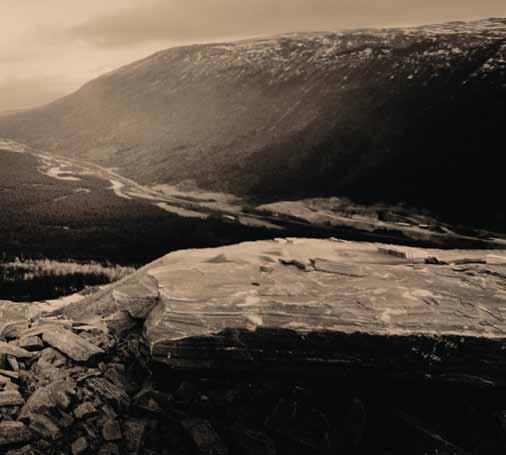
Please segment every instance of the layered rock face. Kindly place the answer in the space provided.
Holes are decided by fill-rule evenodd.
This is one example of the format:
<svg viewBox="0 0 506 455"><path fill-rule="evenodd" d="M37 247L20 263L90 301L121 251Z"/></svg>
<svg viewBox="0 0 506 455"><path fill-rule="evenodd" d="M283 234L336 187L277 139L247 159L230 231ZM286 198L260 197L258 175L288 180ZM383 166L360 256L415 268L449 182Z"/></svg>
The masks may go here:
<svg viewBox="0 0 506 455"><path fill-rule="evenodd" d="M202 188L268 197L346 193L360 198L401 200L439 210L472 221L504 223L504 212L495 199L501 191L500 145L503 141L505 99L505 19L492 19L475 22L402 29L296 34L247 41L191 46L166 50L96 79L77 92L40 109L0 117L0 135L13 137L41 148L118 167L122 173L144 183L191 182Z"/></svg>
<svg viewBox="0 0 506 455"><path fill-rule="evenodd" d="M327 331L348 332L363 331L383 335L398 335L409 334L479 336L502 338L506 333L503 325L505 300L503 291L506 256L503 250L433 250L336 240L290 239L252 242L215 249L188 250L172 253L145 267L135 274L81 303L71 304L63 310L66 315L77 319L99 314L103 323L123 312L132 321L144 321L145 334L155 353L161 345L195 337L212 336L225 329L257 331L272 328L304 332Z"/></svg>
<svg viewBox="0 0 506 455"><path fill-rule="evenodd" d="M46 453L213 454L444 453L501 453L506 447L504 381L506 251L432 250L346 241L281 238L274 241L254 242L215 249L181 251L169 254L127 278L49 314L40 309L25 317L23 305L18 312L4 313L0 345L0 449L9 455Z"/></svg>

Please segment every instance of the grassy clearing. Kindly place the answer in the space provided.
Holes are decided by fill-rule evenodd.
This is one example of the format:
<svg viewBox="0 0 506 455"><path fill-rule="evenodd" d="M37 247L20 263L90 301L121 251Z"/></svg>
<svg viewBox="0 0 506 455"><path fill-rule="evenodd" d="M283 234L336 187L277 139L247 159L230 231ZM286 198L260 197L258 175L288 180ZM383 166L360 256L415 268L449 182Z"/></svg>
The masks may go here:
<svg viewBox="0 0 506 455"><path fill-rule="evenodd" d="M0 299L16 301L29 301L53 299L80 291L88 287L106 284L116 281L134 272L134 268L93 262L87 263L63 262L46 259L38 260L25 260L17 258L12 261L0 263Z"/></svg>

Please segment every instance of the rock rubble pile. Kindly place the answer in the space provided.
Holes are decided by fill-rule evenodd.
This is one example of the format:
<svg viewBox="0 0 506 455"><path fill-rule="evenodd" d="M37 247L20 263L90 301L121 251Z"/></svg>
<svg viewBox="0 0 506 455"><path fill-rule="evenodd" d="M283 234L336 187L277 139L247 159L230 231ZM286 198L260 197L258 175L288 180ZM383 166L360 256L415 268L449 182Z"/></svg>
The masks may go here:
<svg viewBox="0 0 506 455"><path fill-rule="evenodd" d="M140 348L139 341L129 339L119 340L100 328L56 318L42 318L35 322L24 322L8 324L4 328L0 344L0 453L9 455L34 454L72 454L97 453L101 454L140 453L148 430L149 420L135 417L131 410L135 402L134 396L140 389L144 372L140 362L131 361L133 353L138 356Z"/></svg>

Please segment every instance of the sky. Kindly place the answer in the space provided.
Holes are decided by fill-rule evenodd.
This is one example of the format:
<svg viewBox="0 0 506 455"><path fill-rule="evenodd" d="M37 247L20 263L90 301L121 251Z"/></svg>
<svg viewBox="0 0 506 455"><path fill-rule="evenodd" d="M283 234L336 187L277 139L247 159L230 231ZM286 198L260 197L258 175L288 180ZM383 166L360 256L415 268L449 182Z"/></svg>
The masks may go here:
<svg viewBox="0 0 506 455"><path fill-rule="evenodd" d="M193 43L220 41L297 31L333 31L351 28L403 26L418 25L456 20L470 20L488 17L506 17L506 0L85 0L0 0L0 111L20 109L43 104L76 90L84 83L106 72L165 48Z"/></svg>

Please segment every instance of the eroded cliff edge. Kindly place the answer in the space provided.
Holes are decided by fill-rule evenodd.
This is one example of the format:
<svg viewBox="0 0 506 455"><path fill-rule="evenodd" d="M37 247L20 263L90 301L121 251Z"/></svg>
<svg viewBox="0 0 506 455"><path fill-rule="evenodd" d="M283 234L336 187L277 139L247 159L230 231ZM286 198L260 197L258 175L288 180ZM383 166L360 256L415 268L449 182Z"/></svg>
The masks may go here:
<svg viewBox="0 0 506 455"><path fill-rule="evenodd" d="M0 448L9 453L336 453L339 449L345 453L382 453L389 448L396 453L499 453L504 447L505 412L506 251L432 250L335 240L279 239L214 249L180 251L163 257L127 278L80 301L48 313L45 306L1 303L0 382Z"/></svg>

